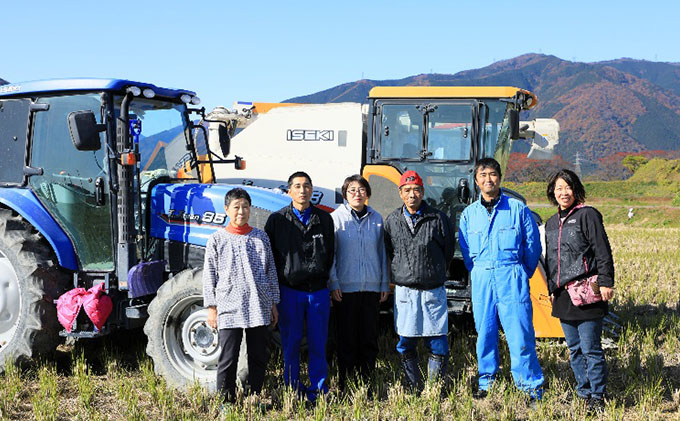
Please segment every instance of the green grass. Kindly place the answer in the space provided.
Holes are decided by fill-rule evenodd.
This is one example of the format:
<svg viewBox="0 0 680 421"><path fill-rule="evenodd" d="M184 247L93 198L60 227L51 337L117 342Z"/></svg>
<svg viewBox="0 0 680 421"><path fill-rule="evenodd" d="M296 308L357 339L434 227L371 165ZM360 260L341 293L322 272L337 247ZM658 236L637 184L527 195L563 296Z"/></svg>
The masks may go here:
<svg viewBox="0 0 680 421"><path fill-rule="evenodd" d="M675 180L669 181L662 179L658 181L635 181L631 179L623 181L599 181L585 182L584 186L586 190L586 204L593 206L601 212L606 225L623 224L633 227L646 228L680 227L680 181ZM556 213L556 208L550 204L546 196L546 183L531 182L520 184L505 182L504 186L521 194L527 199L528 205L545 220ZM629 221L628 212L632 206L635 215Z"/></svg>
<svg viewBox="0 0 680 421"><path fill-rule="evenodd" d="M566 345L558 340L538 340L537 351L546 379L545 399L534 411L525 396L514 388L510 376L507 346L501 341L501 374L487 400L476 400L471 396L476 383L475 337L473 332L456 330L451 337L450 376L446 383L429 385L420 397L408 393L401 384L400 362L395 350L396 336L388 329L379 339L378 368L373 382L374 396L368 397L366 385L356 384L345 396L336 392L336 366L330 366L331 393L314 407L308 406L282 385L282 365L280 351L272 355L262 400L274 406L265 412L252 396L221 412L219 400L197 385L184 393L170 389L163 379L154 374L151 361L144 354L145 343L140 334L125 332L116 337L94 342L79 342L73 347L60 349L55 362L20 369L11 363L0 377L0 419L13 419L209 420L292 419L442 420L593 419L586 416L584 404L576 398ZM680 419L680 278L680 228L643 228L620 224L607 226L614 253L617 277L616 293L612 308L621 317L622 331L614 347L606 349L609 372L607 408L601 419L634 420Z"/></svg>

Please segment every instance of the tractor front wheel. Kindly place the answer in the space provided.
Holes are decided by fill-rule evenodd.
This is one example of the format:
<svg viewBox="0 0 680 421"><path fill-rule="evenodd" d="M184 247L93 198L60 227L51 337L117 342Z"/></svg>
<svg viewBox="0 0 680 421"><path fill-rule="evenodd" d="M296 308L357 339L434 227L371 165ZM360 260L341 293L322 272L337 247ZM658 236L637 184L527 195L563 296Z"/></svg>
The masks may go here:
<svg viewBox="0 0 680 421"><path fill-rule="evenodd" d="M154 361L155 372L165 378L168 384L178 389L187 389L196 382L211 390L215 390L217 362L219 354L217 331L207 326L207 309L203 307L202 269L187 269L178 273L163 284L148 308L149 317L144 327L144 331L148 339L147 353Z"/></svg>

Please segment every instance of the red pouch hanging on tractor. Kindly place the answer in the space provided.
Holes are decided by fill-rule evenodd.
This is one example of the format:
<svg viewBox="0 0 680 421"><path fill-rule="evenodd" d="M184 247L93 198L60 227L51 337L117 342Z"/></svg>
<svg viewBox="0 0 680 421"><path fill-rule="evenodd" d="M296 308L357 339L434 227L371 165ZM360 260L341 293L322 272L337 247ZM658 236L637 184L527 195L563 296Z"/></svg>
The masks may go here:
<svg viewBox="0 0 680 421"><path fill-rule="evenodd" d="M57 318L61 325L65 328L67 332L71 332L74 323L82 305L83 297L88 292L83 288L74 288L61 295L58 299L56 304L57 308Z"/></svg>
<svg viewBox="0 0 680 421"><path fill-rule="evenodd" d="M101 330L112 311L113 307L112 300L104 291L104 284L101 283L89 289L87 294L83 299L82 305L86 313L95 326L97 330Z"/></svg>

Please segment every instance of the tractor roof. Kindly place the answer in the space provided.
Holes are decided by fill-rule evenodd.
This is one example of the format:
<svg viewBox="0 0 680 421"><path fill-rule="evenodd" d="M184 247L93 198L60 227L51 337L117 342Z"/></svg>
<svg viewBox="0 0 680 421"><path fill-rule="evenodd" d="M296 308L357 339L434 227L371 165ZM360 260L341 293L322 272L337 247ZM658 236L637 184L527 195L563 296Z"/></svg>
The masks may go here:
<svg viewBox="0 0 680 421"><path fill-rule="evenodd" d="M0 98L12 96L29 96L33 94L73 91L110 91L122 93L128 86L136 86L142 89L151 88L157 96L169 98L178 98L183 94L195 95L193 91L163 88L151 84L118 79L78 78L71 78L69 79L55 79L14 83L6 85L0 85Z"/></svg>
<svg viewBox="0 0 680 421"><path fill-rule="evenodd" d="M504 86L397 86L393 87L379 86L371 89L369 93L369 98L375 99L380 98L430 98L434 99L439 98L456 98L465 99L488 98L513 98L518 94L524 97L525 107L530 108L534 106L537 102L536 96L532 93L526 90L514 87Z"/></svg>

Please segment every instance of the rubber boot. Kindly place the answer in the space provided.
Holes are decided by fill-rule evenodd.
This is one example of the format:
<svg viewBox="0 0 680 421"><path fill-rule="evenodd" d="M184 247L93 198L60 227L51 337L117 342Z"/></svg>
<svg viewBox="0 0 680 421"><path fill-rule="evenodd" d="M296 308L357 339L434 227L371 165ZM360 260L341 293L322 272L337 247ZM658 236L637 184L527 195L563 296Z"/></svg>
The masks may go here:
<svg viewBox="0 0 680 421"><path fill-rule="evenodd" d="M423 388L423 383L421 374L420 369L418 363L418 357L417 352L407 352L402 355L402 365L409 389L413 392L420 392Z"/></svg>
<svg viewBox="0 0 680 421"><path fill-rule="evenodd" d="M439 380L439 379L443 379L446 375L448 360L448 355L438 355L429 353L428 362L428 382L435 382Z"/></svg>

